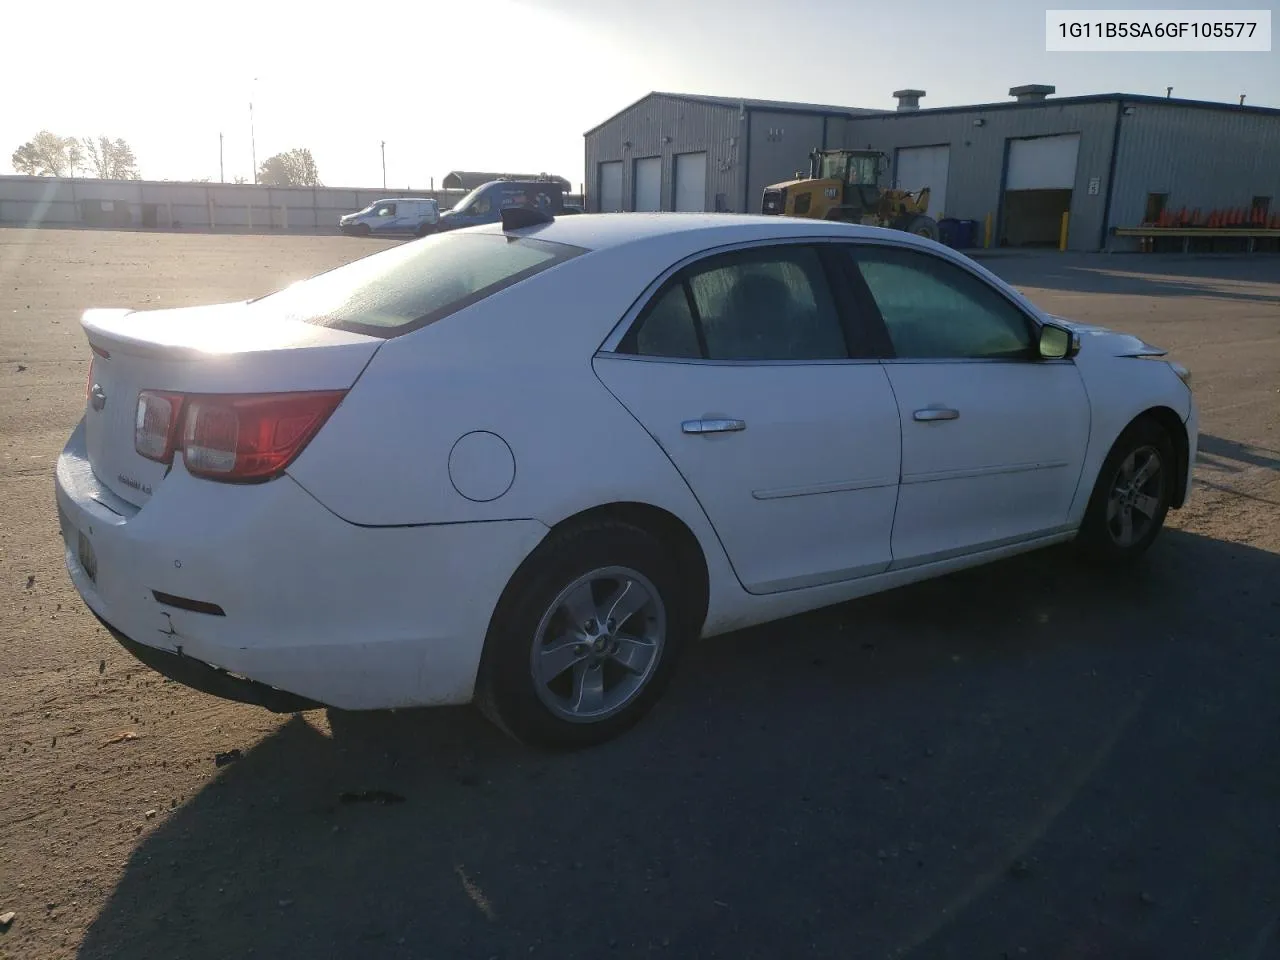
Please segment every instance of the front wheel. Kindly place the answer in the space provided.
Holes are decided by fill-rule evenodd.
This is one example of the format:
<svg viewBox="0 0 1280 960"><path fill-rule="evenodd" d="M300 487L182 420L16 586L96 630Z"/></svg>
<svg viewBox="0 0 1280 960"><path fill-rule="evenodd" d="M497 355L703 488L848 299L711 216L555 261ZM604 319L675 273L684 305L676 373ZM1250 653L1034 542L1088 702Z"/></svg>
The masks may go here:
<svg viewBox="0 0 1280 960"><path fill-rule="evenodd" d="M534 553L513 579L497 608L488 634L477 687L477 705L496 724L521 742L566 747L594 745L615 737L641 719L659 697L671 675L680 650L692 630L684 593L674 573L678 566L670 551L650 533L626 523L606 521L555 534Z"/></svg>
<svg viewBox="0 0 1280 960"><path fill-rule="evenodd" d="M1094 559L1109 563L1131 562L1141 556L1151 545L1162 527L1171 503L1176 474L1173 445L1166 431L1152 419L1143 418L1130 425L1116 441L1101 468L1080 530L1079 545Z"/></svg>

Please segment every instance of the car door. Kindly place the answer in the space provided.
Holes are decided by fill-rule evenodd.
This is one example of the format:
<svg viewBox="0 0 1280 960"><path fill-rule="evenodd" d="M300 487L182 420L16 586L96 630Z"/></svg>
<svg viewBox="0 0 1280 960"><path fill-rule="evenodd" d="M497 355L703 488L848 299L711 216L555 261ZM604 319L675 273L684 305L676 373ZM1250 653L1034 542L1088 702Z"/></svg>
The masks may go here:
<svg viewBox="0 0 1280 960"><path fill-rule="evenodd" d="M1079 481L1090 428L1089 400L1073 361L1039 359L1038 322L1002 290L975 271L932 251L900 245L863 243L843 246L868 310L882 323L890 353L883 363L897 400L902 432L901 481L891 543L895 568L930 562L1062 531Z"/></svg>
<svg viewBox="0 0 1280 960"><path fill-rule="evenodd" d="M374 210L369 221L372 233L387 234L394 233L396 229L397 213L397 204L393 202L379 204Z"/></svg>
<svg viewBox="0 0 1280 960"><path fill-rule="evenodd" d="M752 246L700 259L669 276L642 308L616 348L599 352L594 365L599 378L662 447L704 508L743 586L752 593L770 593L880 573L891 563L890 540L899 467L900 435L897 410L884 368L866 350L851 318L838 267L820 243Z"/></svg>

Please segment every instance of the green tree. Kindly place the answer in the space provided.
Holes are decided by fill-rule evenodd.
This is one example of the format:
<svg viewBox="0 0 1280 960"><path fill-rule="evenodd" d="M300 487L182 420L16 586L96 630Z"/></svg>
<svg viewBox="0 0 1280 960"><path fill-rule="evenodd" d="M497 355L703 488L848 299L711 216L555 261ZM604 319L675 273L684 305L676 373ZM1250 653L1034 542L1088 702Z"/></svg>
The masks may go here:
<svg viewBox="0 0 1280 960"><path fill-rule="evenodd" d="M84 157L80 143L75 137L63 137L43 129L31 139L17 148L11 156L11 162L17 173L35 176L51 176L58 177L73 175Z"/></svg>
<svg viewBox="0 0 1280 960"><path fill-rule="evenodd" d="M289 151L277 154L269 158L261 164L258 176L259 183L274 186L321 186L318 169L309 149L305 148L295 148Z"/></svg>
<svg viewBox="0 0 1280 960"><path fill-rule="evenodd" d="M121 138L113 139L103 135L94 138L85 138L83 142L87 159L99 178L114 180L133 180L140 179L135 155L129 144Z"/></svg>

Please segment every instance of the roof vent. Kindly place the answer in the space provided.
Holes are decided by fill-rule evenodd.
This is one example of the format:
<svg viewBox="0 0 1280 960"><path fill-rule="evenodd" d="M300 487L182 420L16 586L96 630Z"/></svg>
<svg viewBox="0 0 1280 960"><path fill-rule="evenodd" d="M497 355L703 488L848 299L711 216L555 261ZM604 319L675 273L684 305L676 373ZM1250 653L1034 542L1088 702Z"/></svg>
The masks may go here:
<svg viewBox="0 0 1280 960"><path fill-rule="evenodd" d="M1047 96L1056 93L1056 87L1051 85L1030 84L1010 88L1009 95L1015 97L1018 102L1035 102L1044 101Z"/></svg>
<svg viewBox="0 0 1280 960"><path fill-rule="evenodd" d="M905 89L893 92L893 96L898 99L897 111L901 112L907 112L919 110L919 99L926 95L926 91L914 89Z"/></svg>

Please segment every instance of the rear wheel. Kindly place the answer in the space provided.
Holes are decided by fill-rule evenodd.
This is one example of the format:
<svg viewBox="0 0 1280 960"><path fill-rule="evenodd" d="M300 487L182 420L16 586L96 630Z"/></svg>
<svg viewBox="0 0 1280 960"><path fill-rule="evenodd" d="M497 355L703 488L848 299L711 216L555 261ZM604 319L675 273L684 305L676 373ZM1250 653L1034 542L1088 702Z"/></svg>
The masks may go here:
<svg viewBox="0 0 1280 960"><path fill-rule="evenodd" d="M520 569L500 602L488 634L477 687L477 704L493 722L520 741L550 746L586 746L609 740L637 722L661 695L691 630L685 594L674 574L677 565L671 552L650 533L626 523L605 521L554 534Z"/></svg>
<svg viewBox="0 0 1280 960"><path fill-rule="evenodd" d="M1080 532L1079 543L1092 558L1109 563L1130 562L1145 553L1160 531L1170 506L1176 474L1173 445L1166 431L1154 420L1143 418L1130 425L1117 440L1100 470Z"/></svg>
<svg viewBox="0 0 1280 960"><path fill-rule="evenodd" d="M916 215L903 218L894 225L898 229L936 241L939 239L940 234L937 222L930 217L923 215Z"/></svg>
<svg viewBox="0 0 1280 960"><path fill-rule="evenodd" d="M420 225L415 232L416 237L420 238L428 235L434 231L434 224L425 223Z"/></svg>

